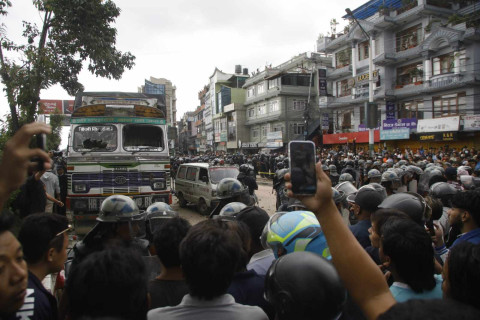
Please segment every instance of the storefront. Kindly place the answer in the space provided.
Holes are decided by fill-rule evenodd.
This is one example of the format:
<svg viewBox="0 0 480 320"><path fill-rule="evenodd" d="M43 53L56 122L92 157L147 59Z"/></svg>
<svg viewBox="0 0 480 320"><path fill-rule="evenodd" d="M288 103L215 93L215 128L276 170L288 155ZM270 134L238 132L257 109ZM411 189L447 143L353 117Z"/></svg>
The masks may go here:
<svg viewBox="0 0 480 320"><path fill-rule="evenodd" d="M242 142L241 145L241 151L245 154L255 154L259 152L258 142Z"/></svg>
<svg viewBox="0 0 480 320"><path fill-rule="evenodd" d="M368 150L369 136L369 131L361 131L359 132L342 133L334 134L329 134L323 135L323 143L325 147L329 147L334 148L340 146L344 147L347 144L348 148L353 150L353 146L355 142L356 149L363 148L364 150ZM379 144L380 140L380 130L374 130L374 142ZM378 145L374 147L377 149Z"/></svg>

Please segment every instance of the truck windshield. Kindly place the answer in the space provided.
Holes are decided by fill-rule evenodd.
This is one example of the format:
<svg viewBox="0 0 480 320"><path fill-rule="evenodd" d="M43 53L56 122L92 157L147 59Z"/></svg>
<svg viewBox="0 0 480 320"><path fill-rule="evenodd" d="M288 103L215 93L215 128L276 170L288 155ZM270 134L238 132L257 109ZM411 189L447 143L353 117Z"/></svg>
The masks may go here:
<svg viewBox="0 0 480 320"><path fill-rule="evenodd" d="M209 168L210 178L212 183L216 184L221 180L225 178L234 178L236 179L239 173L239 170L235 167L215 167L213 168Z"/></svg>
<svg viewBox="0 0 480 320"><path fill-rule="evenodd" d="M78 126L74 129L73 146L73 150L78 152L87 151L114 151L117 147L117 128L112 125L81 125L83 126Z"/></svg>
<svg viewBox="0 0 480 320"><path fill-rule="evenodd" d="M165 147L164 142L164 134L162 128L157 126L149 125L126 125L123 129L123 146L126 151L134 152L143 151L163 151Z"/></svg>

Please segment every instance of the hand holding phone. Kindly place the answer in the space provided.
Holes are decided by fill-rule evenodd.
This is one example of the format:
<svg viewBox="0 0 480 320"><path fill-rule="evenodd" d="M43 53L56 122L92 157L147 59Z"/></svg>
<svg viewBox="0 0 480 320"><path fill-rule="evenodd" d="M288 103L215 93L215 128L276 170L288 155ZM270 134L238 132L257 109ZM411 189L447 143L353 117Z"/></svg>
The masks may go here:
<svg viewBox="0 0 480 320"><path fill-rule="evenodd" d="M315 155L315 146L313 142L309 141L290 141L289 146L290 172L292 191L295 195L312 195L316 193L316 175L315 166L316 162Z"/></svg>
<svg viewBox="0 0 480 320"><path fill-rule="evenodd" d="M44 151L46 150L46 135L43 133L36 135L36 147ZM37 167L38 171L42 171L45 170L44 162L43 160L39 158L36 158L33 160L37 162Z"/></svg>

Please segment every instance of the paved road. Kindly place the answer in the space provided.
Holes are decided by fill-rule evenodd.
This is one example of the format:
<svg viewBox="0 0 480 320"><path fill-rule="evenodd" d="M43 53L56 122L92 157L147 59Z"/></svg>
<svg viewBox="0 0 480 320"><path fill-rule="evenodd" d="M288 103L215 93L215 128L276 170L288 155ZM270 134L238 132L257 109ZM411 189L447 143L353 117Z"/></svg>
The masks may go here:
<svg viewBox="0 0 480 320"><path fill-rule="evenodd" d="M263 209L270 215L275 214L275 210L276 196L274 191L272 194L272 184L271 180L265 179L258 177L257 182L259 186L259 190L256 191L256 194L259 200L259 206ZM193 206L188 208L179 208L177 197L173 197L172 207L175 211L179 212L180 216L184 218L189 221L192 225L206 219L206 217L201 215L197 212Z"/></svg>

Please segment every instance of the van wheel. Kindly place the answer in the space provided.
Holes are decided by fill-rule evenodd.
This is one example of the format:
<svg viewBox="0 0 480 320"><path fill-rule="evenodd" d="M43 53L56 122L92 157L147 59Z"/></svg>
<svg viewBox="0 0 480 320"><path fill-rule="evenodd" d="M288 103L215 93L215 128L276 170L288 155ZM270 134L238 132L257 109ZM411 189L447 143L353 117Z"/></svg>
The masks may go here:
<svg viewBox="0 0 480 320"><path fill-rule="evenodd" d="M201 198L198 203L197 208L200 214L203 215L208 215L210 214L210 210L208 206L203 198Z"/></svg>
<svg viewBox="0 0 480 320"><path fill-rule="evenodd" d="M184 198L182 193L179 193L177 196L179 204L180 207L183 208L187 207L187 202Z"/></svg>

